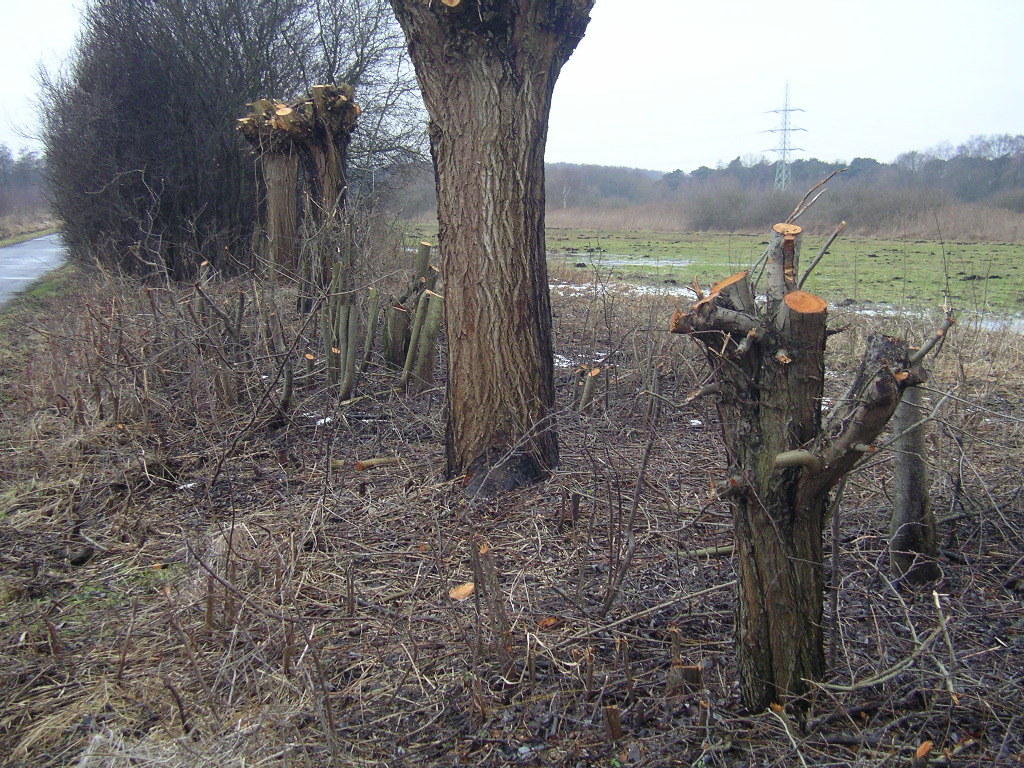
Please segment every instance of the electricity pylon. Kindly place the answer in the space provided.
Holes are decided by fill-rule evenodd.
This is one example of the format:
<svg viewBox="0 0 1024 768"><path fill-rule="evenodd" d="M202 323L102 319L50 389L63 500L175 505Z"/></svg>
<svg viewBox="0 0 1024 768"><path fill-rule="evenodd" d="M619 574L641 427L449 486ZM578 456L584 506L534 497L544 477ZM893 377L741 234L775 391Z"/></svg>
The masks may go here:
<svg viewBox="0 0 1024 768"><path fill-rule="evenodd" d="M792 146L791 137L792 133L799 131L806 131L806 129L792 126L790 122L790 114L794 112L804 112L805 110L790 106L789 95L789 83L786 82L784 104L782 108L769 111L780 115L780 124L778 128L765 131L779 134L779 145L773 149L765 150L777 153L778 157L774 185L776 190L784 190L788 188L791 180L791 174L789 165L791 152L804 150L801 148Z"/></svg>

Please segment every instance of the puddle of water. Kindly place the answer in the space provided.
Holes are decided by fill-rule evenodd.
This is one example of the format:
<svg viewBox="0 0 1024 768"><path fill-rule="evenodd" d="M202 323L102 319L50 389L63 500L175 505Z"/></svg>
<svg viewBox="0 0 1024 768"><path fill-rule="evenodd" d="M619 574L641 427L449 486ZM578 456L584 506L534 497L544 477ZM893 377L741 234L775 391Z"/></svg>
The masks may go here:
<svg viewBox="0 0 1024 768"><path fill-rule="evenodd" d="M694 263L689 259L665 257L647 257L639 255L607 253L595 254L575 254L549 253L547 257L560 259L575 264L584 263L589 267L641 266L661 266L684 267Z"/></svg>
<svg viewBox="0 0 1024 768"><path fill-rule="evenodd" d="M584 263L589 267L628 267L663 266L683 268L694 264L693 260L678 258L658 258L616 253L579 253L549 252L547 257L561 260L567 264ZM958 322L963 325L971 325L985 331L1007 331L1018 334L1024 334L1024 314L1005 314L965 310L958 310ZM668 284L654 285L644 285L632 283L617 283L610 285L599 285L596 290L601 294L607 293L609 289L635 295L676 296L692 299L696 296L688 286ZM919 320L928 317L931 313L926 310L883 304L858 304L846 306L831 304L830 309L847 311L867 317L912 317ZM583 296L595 293L595 286L590 283L553 283L549 285L551 291L567 296ZM735 263L714 262L701 265L708 268L735 268ZM416 254L417 248L406 246L405 251Z"/></svg>
<svg viewBox="0 0 1024 768"><path fill-rule="evenodd" d="M554 356L554 366L562 368L573 368L575 365L574 361L571 359L562 355L556 354Z"/></svg>
<svg viewBox="0 0 1024 768"><path fill-rule="evenodd" d="M598 350L581 356L577 354L576 358L572 358L558 354L553 355L553 360L555 367L562 368L578 368L582 366L588 369L592 366L600 366L605 365L613 354L607 351Z"/></svg>
<svg viewBox="0 0 1024 768"><path fill-rule="evenodd" d="M552 283L548 286L552 292L565 296L606 295L611 292L637 296L671 296L692 300L697 297L689 286L667 284L657 285L645 285L622 282L596 286L592 283ZM1024 314L1005 314L967 310L957 310L958 324L977 328L981 330L1024 334ZM902 307L885 304L858 304L841 306L831 303L829 311L848 312L866 317L911 318L917 321L935 320L936 325L942 321L937 312L925 309Z"/></svg>
<svg viewBox="0 0 1024 768"><path fill-rule="evenodd" d="M992 331L1007 331L1018 334L1024 334L1024 318L1018 315L1001 317L989 315L980 315L979 313L972 313L980 316L975 320L982 329Z"/></svg>
<svg viewBox="0 0 1024 768"><path fill-rule="evenodd" d="M549 283L549 289L553 292L565 296L606 295L611 292L635 295L650 296L679 296L694 300L697 296L690 287L670 284L654 285L644 285L624 282L596 286L591 283L584 284L570 283Z"/></svg>
<svg viewBox="0 0 1024 768"><path fill-rule="evenodd" d="M956 310L958 325L976 327L981 330L990 331L1006 331L1018 334L1024 334L1024 315L1016 314L1004 314L971 310ZM938 312L924 309L904 307L886 304L855 304L837 307L841 311L847 311L865 317L880 317L891 318L908 317L919 321L935 317L938 323Z"/></svg>

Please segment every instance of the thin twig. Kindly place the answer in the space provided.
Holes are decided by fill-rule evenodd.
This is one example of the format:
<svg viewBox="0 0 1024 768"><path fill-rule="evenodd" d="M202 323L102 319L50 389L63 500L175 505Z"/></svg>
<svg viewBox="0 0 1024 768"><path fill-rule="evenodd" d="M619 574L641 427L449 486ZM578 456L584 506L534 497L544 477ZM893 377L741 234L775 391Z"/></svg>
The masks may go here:
<svg viewBox="0 0 1024 768"><path fill-rule="evenodd" d="M939 624L944 640L954 671L957 663L957 658L948 629L946 619L942 610L940 598L938 592L933 590L932 595L933 600L939 619ZM940 668L944 675L948 690L954 701L958 700L958 695L952 673L948 670L940 662Z"/></svg>
<svg viewBox="0 0 1024 768"><path fill-rule="evenodd" d="M692 593L672 598L649 608L634 613L609 623L596 626L576 633L552 646L552 650L563 647L575 641L604 631L608 631L623 624L657 612L675 604L700 597L737 584L736 579Z"/></svg>
<svg viewBox="0 0 1024 768"><path fill-rule="evenodd" d="M844 475L837 485L830 507L831 521L832 551L831 555L832 575L832 591L830 603L831 622L830 626L829 667L834 669L839 640L839 598L841 582L840 565L840 522L841 502L849 475Z"/></svg>
<svg viewBox="0 0 1024 768"><path fill-rule="evenodd" d="M827 253L832 244L845 229L847 225L847 221L841 221L821 248L818 253L806 269L800 278L797 287L802 289L805 282L816 267Z"/></svg>
<svg viewBox="0 0 1024 768"><path fill-rule="evenodd" d="M842 168L833 171L823 179L811 187L803 197L786 220L786 223L791 223L813 205L813 202L817 200L817 196L812 200L808 201L815 192L826 184L834 177L840 173L844 172L848 169Z"/></svg>
<svg viewBox="0 0 1024 768"><path fill-rule="evenodd" d="M780 722L790 742L800 761L801 765L807 768L807 763L794 736L789 722L785 715L778 712L773 707L769 707L768 712Z"/></svg>
<svg viewBox="0 0 1024 768"><path fill-rule="evenodd" d="M955 314L951 311L947 311L945 318L944 323L922 347L910 357L910 363L915 364L921 362L940 342L944 343L948 330L956 323ZM937 349L936 354L939 354Z"/></svg>
<svg viewBox="0 0 1024 768"><path fill-rule="evenodd" d="M599 618L605 616L614 602L626 573L630 567L636 546L634 527L647 470L655 439L657 435L657 414L651 421L650 433L643 454L634 492L630 514L626 523L626 532L627 548L616 572L615 576L598 613Z"/></svg>

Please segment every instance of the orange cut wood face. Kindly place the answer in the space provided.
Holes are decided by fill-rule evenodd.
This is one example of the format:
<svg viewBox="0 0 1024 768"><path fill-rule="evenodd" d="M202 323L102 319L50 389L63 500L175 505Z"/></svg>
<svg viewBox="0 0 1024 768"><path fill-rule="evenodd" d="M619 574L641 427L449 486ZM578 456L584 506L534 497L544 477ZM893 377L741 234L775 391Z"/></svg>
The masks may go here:
<svg viewBox="0 0 1024 768"><path fill-rule="evenodd" d="M711 291L711 293L716 295L726 288L742 280L748 275L748 271L744 270L729 276L713 284Z"/></svg>
<svg viewBox="0 0 1024 768"><path fill-rule="evenodd" d="M811 293L800 290L794 290L786 294L784 298L784 303L792 310L804 314L810 314L819 313L825 311L827 307L827 303L819 297Z"/></svg>
<svg viewBox="0 0 1024 768"><path fill-rule="evenodd" d="M463 601L470 597L475 592L475 586L474 582L466 582L451 588L448 593L450 598L457 601Z"/></svg>
<svg viewBox="0 0 1024 768"><path fill-rule="evenodd" d="M788 240L792 239L802 232L802 228L798 225L783 222L773 225L772 230L784 236L783 237Z"/></svg>

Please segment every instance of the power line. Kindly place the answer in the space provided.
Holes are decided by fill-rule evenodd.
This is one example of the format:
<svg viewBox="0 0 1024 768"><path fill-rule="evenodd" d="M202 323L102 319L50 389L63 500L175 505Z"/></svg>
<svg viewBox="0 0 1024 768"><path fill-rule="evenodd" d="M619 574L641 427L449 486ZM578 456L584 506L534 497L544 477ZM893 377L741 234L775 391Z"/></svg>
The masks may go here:
<svg viewBox="0 0 1024 768"><path fill-rule="evenodd" d="M775 152L778 156L774 186L776 190L784 190L788 188L791 180L790 163L790 153L796 151L805 151L799 147L792 146L791 136L794 132L801 131L806 132L806 129L792 126L790 120L790 114L794 112L805 112L800 108L791 107L789 97L789 83L787 82L785 88L784 104L782 108L769 111L780 115L780 124L778 128L764 131L779 134L779 143L777 147L766 151Z"/></svg>

